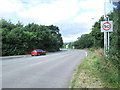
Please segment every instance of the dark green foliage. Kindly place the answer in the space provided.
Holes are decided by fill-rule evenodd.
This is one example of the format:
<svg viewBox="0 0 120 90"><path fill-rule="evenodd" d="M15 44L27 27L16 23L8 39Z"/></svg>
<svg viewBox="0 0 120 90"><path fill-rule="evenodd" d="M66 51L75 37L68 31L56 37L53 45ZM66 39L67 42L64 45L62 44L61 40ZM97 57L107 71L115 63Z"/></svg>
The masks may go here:
<svg viewBox="0 0 120 90"><path fill-rule="evenodd" d="M10 22L11 21L7 22L6 20L2 19L1 22L2 39L2 53L3 57L5 55L13 55L28 54L34 49L41 49L49 51L58 51L61 46L62 48L63 42L60 32L59 34L59 28L56 26L51 25L49 26L34 24L34 23L26 25L27 26L24 26L19 22L15 25Z"/></svg>
<svg viewBox="0 0 120 90"><path fill-rule="evenodd" d="M90 34L87 34L83 35L79 38L77 39L79 40L74 43L75 48L79 49L77 48L83 48L81 49L85 48L89 48L93 46L93 38Z"/></svg>
<svg viewBox="0 0 120 90"><path fill-rule="evenodd" d="M113 17L114 15L113 19L114 23L114 28L113 26L114 30L112 34L111 32L111 45L110 54L110 58L112 58L114 63L116 64L120 64L120 1L113 4L117 6L114 10Z"/></svg>

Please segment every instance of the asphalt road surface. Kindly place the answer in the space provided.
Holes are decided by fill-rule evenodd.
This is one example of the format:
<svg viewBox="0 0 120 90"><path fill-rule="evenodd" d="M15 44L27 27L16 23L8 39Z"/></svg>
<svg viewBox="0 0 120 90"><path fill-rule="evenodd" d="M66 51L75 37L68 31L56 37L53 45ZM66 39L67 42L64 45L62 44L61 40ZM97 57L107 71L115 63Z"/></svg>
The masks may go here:
<svg viewBox="0 0 120 90"><path fill-rule="evenodd" d="M86 51L82 50L63 50L61 51L56 53L52 53L47 55L41 56L30 56L19 58L6 59L2 60L2 88L68 88L70 84L71 79L75 69L80 63L86 55Z"/></svg>

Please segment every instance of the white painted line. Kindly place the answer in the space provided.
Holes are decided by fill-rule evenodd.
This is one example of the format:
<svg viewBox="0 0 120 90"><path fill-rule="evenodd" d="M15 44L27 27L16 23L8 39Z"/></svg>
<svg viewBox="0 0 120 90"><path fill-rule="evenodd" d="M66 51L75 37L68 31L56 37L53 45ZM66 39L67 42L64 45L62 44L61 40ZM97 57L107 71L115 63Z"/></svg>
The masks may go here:
<svg viewBox="0 0 120 90"><path fill-rule="evenodd" d="M85 52L86 56L88 56L87 52Z"/></svg>

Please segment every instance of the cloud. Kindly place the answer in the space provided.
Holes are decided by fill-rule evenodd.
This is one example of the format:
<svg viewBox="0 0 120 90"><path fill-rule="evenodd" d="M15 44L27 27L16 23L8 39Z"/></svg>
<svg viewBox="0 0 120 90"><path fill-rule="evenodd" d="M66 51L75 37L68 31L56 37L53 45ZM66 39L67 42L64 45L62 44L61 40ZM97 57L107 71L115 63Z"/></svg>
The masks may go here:
<svg viewBox="0 0 120 90"><path fill-rule="evenodd" d="M23 11L25 12L20 12L19 15L24 18L31 18L35 19L40 22L45 23L51 24L55 23L69 19L74 16L75 16L79 9L75 6L77 4L72 1L74 0L59 0L50 4L49 3L41 4L38 5L28 9L29 10Z"/></svg>
<svg viewBox="0 0 120 90"><path fill-rule="evenodd" d="M89 33L94 22L98 20L104 13L104 0L66 0L2 0L0 4L0 17L7 19L11 19L14 23L20 20L22 22L25 24L31 23L34 22L34 23L48 25L53 24L59 27L63 37L64 42L72 41L77 40L77 37L79 37L83 34L85 33ZM108 7L106 10L108 11Z"/></svg>
<svg viewBox="0 0 120 90"><path fill-rule="evenodd" d="M91 28L91 27L94 23L94 22L98 21L101 16L103 15L103 12L95 11L97 12L93 11L91 12L85 12L76 17L75 16L74 22L80 23L84 24L87 28Z"/></svg>
<svg viewBox="0 0 120 90"><path fill-rule="evenodd" d="M91 0L93 1L89 0L81 0L83 1L79 3L80 8L87 9L99 10L105 8L103 7L104 3L105 0Z"/></svg>
<svg viewBox="0 0 120 90"><path fill-rule="evenodd" d="M22 3L18 0L1 0L0 3L0 12L5 13L11 13L16 12L22 8L23 7L23 3Z"/></svg>
<svg viewBox="0 0 120 90"><path fill-rule="evenodd" d="M17 17L19 16L16 16L17 14L18 13L22 10L24 9L24 4L19 0L1 0L0 5L0 18L3 18L7 20L11 19L15 19Z"/></svg>
<svg viewBox="0 0 120 90"><path fill-rule="evenodd" d="M77 38L84 34L88 34L90 32L83 32L85 33L80 33L72 35L68 35L67 37L63 36L63 42L73 42L79 39Z"/></svg>
<svg viewBox="0 0 120 90"><path fill-rule="evenodd" d="M91 28L86 27L87 25L83 23L79 23L75 22L73 23L69 21L70 22L65 22L61 24L58 24L60 28L61 31L59 32L62 33L63 41L66 42L71 42L76 41L78 37L79 37L83 34L86 34L90 32L91 30Z"/></svg>

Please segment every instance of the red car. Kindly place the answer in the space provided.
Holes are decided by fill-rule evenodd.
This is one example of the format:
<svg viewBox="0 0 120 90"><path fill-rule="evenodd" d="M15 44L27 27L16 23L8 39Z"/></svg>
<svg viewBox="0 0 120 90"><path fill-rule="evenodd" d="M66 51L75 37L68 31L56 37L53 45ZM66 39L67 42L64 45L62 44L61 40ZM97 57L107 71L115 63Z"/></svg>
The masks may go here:
<svg viewBox="0 0 120 90"><path fill-rule="evenodd" d="M46 52L40 49L36 49L32 51L31 54L33 56L35 56L38 55L36 56L41 55L46 55Z"/></svg>

